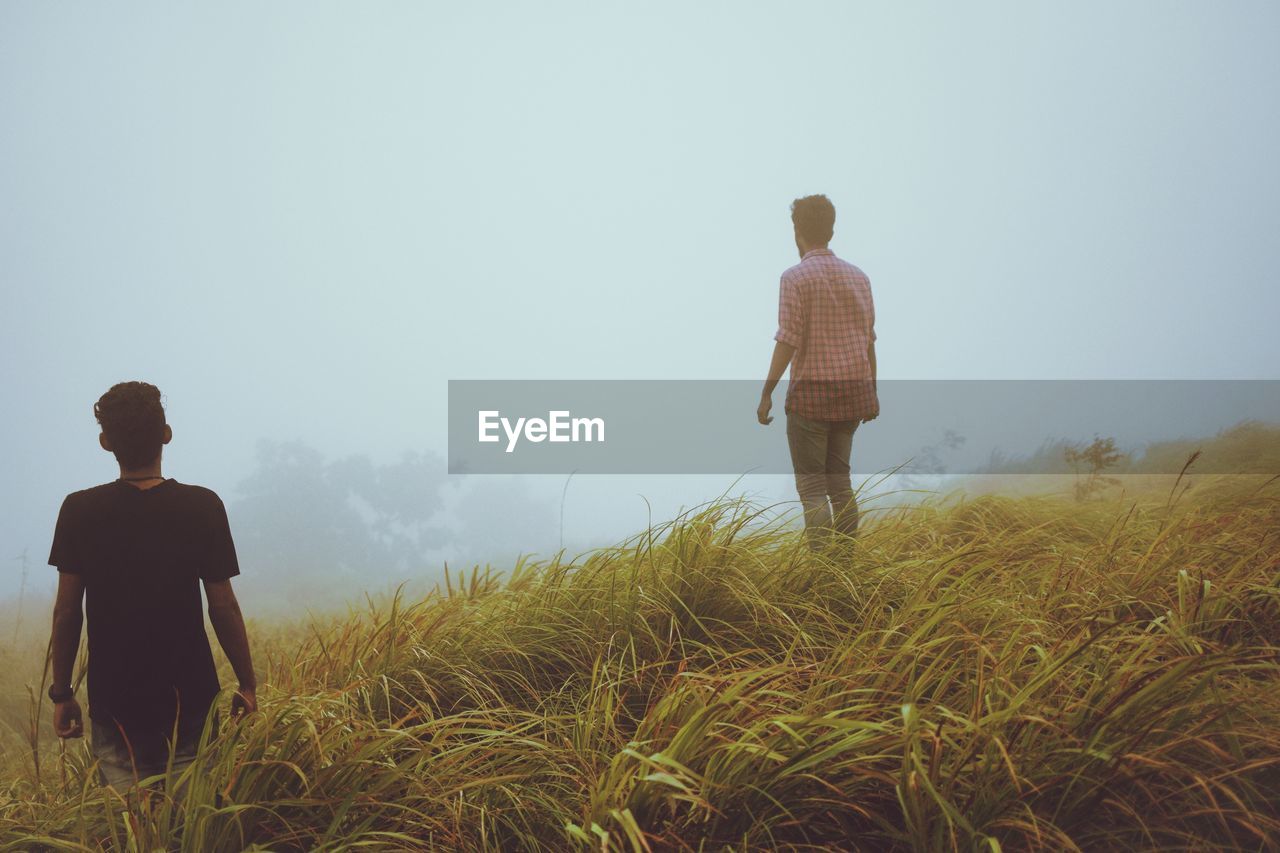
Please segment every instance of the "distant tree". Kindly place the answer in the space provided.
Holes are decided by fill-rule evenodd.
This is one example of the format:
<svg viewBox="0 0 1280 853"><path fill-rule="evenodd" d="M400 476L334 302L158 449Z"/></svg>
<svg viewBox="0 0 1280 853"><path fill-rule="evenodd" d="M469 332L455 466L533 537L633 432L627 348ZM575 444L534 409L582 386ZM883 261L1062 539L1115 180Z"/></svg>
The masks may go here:
<svg viewBox="0 0 1280 853"><path fill-rule="evenodd" d="M410 567L426 551L444 544L452 535L435 521L443 505L442 488L446 480L446 468L437 455L406 451L397 463L375 466L364 456L355 456L329 464L330 473L336 484L345 484L350 500L360 511L376 543L388 550L388 555L397 567Z"/></svg>
<svg viewBox="0 0 1280 853"><path fill-rule="evenodd" d="M242 563L263 574L256 578L246 571L246 579L270 589L286 590L294 579L307 581L296 592L312 600L358 593L382 578L412 573L423 568L424 552L445 542L448 533L432 523L443 503L444 467L435 456L407 452L398 463L378 466L362 455L327 463L320 453L300 442L267 442L259 443L256 470L238 486L239 497L229 509Z"/></svg>
<svg viewBox="0 0 1280 853"><path fill-rule="evenodd" d="M939 476L947 473L947 466L943 456L959 449L965 444L966 437L948 428L937 443L921 447L919 451L900 472L904 483L909 489L917 484L916 476Z"/></svg>
<svg viewBox="0 0 1280 853"><path fill-rule="evenodd" d="M1115 467L1125 456L1117 449L1113 438L1096 437L1089 445L1071 444L1064 446L1065 461L1072 466L1076 474L1075 495L1077 501L1085 501L1099 493L1109 486L1118 485L1120 481L1116 478L1104 475L1105 470Z"/></svg>

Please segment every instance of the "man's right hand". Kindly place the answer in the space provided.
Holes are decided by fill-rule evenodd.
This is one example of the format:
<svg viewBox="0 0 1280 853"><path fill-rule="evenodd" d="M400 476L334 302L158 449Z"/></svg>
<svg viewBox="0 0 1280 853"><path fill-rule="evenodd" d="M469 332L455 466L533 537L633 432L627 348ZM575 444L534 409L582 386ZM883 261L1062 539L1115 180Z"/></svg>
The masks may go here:
<svg viewBox="0 0 1280 853"><path fill-rule="evenodd" d="M82 711L78 702L74 698L66 701L55 703L53 714L53 725L57 736L62 739L83 737L83 730Z"/></svg>
<svg viewBox="0 0 1280 853"><path fill-rule="evenodd" d="M762 395L757 410L757 421L762 425L769 425L774 420L770 413L772 405L771 395Z"/></svg>
<svg viewBox="0 0 1280 853"><path fill-rule="evenodd" d="M231 706L231 715L233 719L256 712L258 708L256 697L256 688L248 687L240 687L232 697Z"/></svg>

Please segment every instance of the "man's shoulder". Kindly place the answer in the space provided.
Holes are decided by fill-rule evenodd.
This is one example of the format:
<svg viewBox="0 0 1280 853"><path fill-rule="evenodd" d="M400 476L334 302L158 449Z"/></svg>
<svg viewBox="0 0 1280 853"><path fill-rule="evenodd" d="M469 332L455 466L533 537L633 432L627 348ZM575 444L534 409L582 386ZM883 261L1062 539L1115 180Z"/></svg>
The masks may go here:
<svg viewBox="0 0 1280 853"><path fill-rule="evenodd" d="M187 501L204 506L222 506L222 500L214 490L200 485L181 483L172 479L170 483L176 493L182 495Z"/></svg>
<svg viewBox="0 0 1280 853"><path fill-rule="evenodd" d="M839 263L843 266L855 277L869 282L869 278L865 272L858 266L842 259L838 259Z"/></svg>
<svg viewBox="0 0 1280 853"><path fill-rule="evenodd" d="M824 262L828 264L833 265L852 277L864 280L869 280L865 272L859 267L853 263L841 257L832 254L823 257Z"/></svg>
<svg viewBox="0 0 1280 853"><path fill-rule="evenodd" d="M110 498L111 493L118 487L118 481L111 481L69 493L64 500L64 505L81 506L96 503Z"/></svg>
<svg viewBox="0 0 1280 853"><path fill-rule="evenodd" d="M789 283L798 284L814 277L817 272L817 268L813 263L813 259L809 258L801 261L785 269L780 277L784 283Z"/></svg>

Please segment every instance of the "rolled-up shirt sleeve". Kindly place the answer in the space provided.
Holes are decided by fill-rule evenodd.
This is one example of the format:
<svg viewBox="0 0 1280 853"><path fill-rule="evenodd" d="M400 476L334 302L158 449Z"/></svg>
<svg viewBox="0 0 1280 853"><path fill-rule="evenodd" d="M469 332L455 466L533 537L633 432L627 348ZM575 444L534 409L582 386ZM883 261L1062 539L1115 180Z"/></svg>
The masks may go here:
<svg viewBox="0 0 1280 853"><path fill-rule="evenodd" d="M778 329L774 337L776 341L787 344L798 349L803 342L806 316L804 303L800 293L797 281L793 278L783 275L780 282L779 315Z"/></svg>

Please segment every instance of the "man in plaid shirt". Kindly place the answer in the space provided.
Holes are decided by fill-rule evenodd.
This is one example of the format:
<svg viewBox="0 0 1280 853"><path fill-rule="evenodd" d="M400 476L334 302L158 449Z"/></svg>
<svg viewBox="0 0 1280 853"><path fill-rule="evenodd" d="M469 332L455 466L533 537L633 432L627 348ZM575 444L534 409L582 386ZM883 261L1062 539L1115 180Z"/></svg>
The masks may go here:
<svg viewBox="0 0 1280 853"><path fill-rule="evenodd" d="M757 412L760 424L771 424L772 393L789 364L792 370L785 405L788 441L811 547L819 548L833 530L853 536L858 526L858 511L850 477L851 440L858 424L878 417L873 300L869 280L859 268L837 257L827 246L833 234L835 209L825 194L796 199L790 206L796 243L802 261L781 274L779 324L773 356Z"/></svg>

